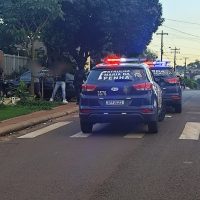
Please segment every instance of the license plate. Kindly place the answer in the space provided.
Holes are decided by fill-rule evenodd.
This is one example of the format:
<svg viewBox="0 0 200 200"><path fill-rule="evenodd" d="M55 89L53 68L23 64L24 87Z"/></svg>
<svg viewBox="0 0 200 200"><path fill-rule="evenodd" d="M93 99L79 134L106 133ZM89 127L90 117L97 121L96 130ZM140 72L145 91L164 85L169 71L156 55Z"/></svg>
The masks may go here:
<svg viewBox="0 0 200 200"><path fill-rule="evenodd" d="M125 104L124 100L107 100L106 103L106 105L111 105L109 106L116 105L124 105Z"/></svg>

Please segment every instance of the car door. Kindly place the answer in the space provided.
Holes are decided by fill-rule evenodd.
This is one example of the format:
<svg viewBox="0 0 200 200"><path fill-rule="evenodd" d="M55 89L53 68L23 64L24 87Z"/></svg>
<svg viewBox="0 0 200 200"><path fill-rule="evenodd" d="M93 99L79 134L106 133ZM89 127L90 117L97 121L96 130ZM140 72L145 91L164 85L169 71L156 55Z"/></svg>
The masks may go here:
<svg viewBox="0 0 200 200"><path fill-rule="evenodd" d="M148 68L147 71L147 75L149 79L153 84L154 88L153 86L156 95L158 104L158 108L161 109L162 107L162 102L163 104L162 100L163 102L162 98L163 99L162 97L163 93L162 95L162 90L158 84L156 82L153 74Z"/></svg>

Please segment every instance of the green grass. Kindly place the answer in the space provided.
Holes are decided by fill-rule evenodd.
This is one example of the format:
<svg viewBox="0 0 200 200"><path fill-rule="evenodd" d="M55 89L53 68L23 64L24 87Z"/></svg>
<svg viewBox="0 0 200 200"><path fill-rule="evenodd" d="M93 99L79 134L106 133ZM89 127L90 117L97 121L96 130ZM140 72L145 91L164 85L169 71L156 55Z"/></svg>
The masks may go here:
<svg viewBox="0 0 200 200"><path fill-rule="evenodd" d="M9 119L20 116L32 113L37 111L44 110L49 110L61 104L57 103L43 102L38 102L34 101L36 102L26 102L21 104L9 106L0 105L0 121L6 120Z"/></svg>

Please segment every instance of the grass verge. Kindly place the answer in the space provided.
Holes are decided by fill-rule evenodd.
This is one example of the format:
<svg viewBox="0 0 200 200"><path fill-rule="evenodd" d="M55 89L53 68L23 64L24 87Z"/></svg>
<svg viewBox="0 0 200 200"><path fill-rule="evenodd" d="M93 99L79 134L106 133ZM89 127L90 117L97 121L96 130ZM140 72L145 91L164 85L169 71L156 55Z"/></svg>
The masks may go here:
<svg viewBox="0 0 200 200"><path fill-rule="evenodd" d="M45 110L49 110L57 106L62 105L59 103L54 103L39 101L33 101L29 102L26 102L20 103L17 105L0 105L0 121L6 120L9 119L20 116L32 113L38 111Z"/></svg>

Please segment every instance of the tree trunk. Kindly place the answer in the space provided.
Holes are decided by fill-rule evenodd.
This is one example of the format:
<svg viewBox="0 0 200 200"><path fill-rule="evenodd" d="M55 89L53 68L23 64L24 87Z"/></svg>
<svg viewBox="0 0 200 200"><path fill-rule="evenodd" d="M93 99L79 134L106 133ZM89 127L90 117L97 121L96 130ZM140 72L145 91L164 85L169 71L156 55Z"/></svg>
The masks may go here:
<svg viewBox="0 0 200 200"><path fill-rule="evenodd" d="M35 53L34 42L36 41L32 40L31 43L31 95L35 96L34 95L34 80L33 71L34 69L33 70L34 65L33 62L34 64L35 58Z"/></svg>

